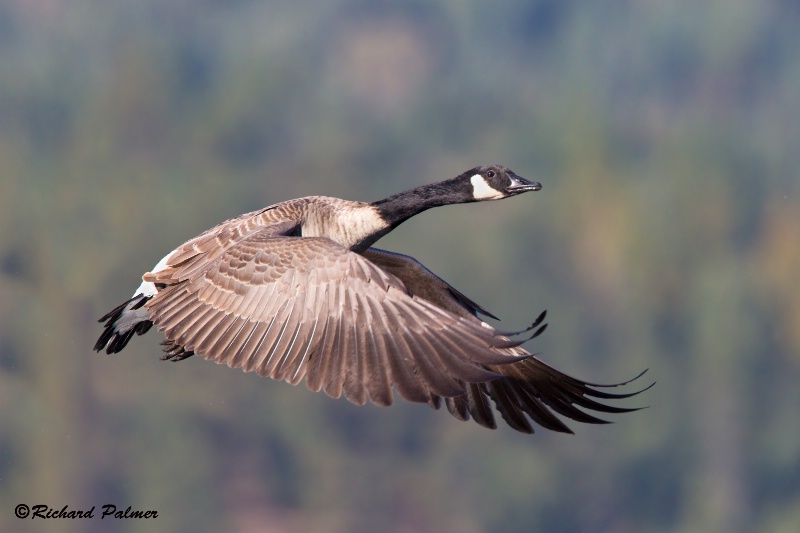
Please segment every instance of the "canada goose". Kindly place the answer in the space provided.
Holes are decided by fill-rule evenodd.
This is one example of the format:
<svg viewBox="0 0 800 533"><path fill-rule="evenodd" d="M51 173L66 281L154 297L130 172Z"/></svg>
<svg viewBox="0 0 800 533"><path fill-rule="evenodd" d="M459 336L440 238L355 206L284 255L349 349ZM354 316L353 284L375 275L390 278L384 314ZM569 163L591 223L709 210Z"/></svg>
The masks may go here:
<svg viewBox="0 0 800 533"><path fill-rule="evenodd" d="M105 328L94 348L109 354L120 352L134 334L145 334L153 324L166 336L163 359L177 361L195 355L295 385L305 378L308 388L363 405L367 399L384 406L393 403L393 389L405 399L439 408L443 397L450 414L463 421L471 418L484 427L496 428L490 398L506 422L518 432L533 433L529 419L550 430L573 433L553 412L585 423L606 423L575 406L612 414L636 410L609 406L591 399L623 399L641 393L614 394L595 389L620 386L592 384L567 376L533 356L519 345L544 331L543 312L527 331L534 331L526 340L511 340L517 333L500 333L477 317L491 314L409 256L373 248L372 244L410 217L436 206L506 198L541 189L541 184L524 179L502 165L475 167L452 179L420 187L371 203L315 196L282 202L226 221L181 245L157 263L131 298L101 318Z"/></svg>

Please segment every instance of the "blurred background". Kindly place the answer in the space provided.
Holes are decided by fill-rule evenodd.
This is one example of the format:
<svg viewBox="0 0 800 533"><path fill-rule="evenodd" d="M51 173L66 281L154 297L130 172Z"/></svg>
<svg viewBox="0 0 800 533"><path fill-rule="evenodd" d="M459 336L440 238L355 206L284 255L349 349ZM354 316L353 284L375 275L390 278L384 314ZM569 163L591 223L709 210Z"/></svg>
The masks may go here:
<svg viewBox="0 0 800 533"><path fill-rule="evenodd" d="M788 0L594 2L585 0L434 1L0 0L0 531L461 532L795 532L800 516L800 6ZM361 407L193 358L180 363L160 362L159 333L135 338L123 353L113 357L90 350L102 329L95 320L130 296L146 272L170 249L224 219L283 200L316 194L371 201L487 163L501 163L543 184L543 191L502 202L440 208L408 221L379 245L412 255L503 319L503 329L523 328L546 307L551 328L528 347L565 372L599 383L626 380L646 368L656 387L623 405L650 408L614 418L611 427L570 424L577 434L517 434L505 426L493 432L416 404ZM19 503L77 510L107 504L159 512L153 520L18 520L12 510Z"/></svg>

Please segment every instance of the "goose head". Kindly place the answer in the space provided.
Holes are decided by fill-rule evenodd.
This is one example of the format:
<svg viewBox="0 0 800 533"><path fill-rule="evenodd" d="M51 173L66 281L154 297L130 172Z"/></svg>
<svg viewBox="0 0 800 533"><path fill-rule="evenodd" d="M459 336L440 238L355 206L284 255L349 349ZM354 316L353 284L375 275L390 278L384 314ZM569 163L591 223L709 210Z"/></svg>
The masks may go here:
<svg viewBox="0 0 800 533"><path fill-rule="evenodd" d="M471 200L476 201L494 200L503 199L530 191L536 191L542 188L541 183L530 181L521 177L507 167L500 165L492 165L473 168L460 176L460 181L469 183Z"/></svg>

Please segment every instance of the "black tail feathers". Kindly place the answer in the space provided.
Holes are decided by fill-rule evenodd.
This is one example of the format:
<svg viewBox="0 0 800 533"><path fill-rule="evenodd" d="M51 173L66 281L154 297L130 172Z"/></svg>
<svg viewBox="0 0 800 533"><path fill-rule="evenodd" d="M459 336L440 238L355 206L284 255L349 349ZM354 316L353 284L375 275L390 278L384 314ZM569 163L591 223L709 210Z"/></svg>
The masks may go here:
<svg viewBox="0 0 800 533"><path fill-rule="evenodd" d="M149 320L145 320L135 323L125 331L121 331L118 322L126 311L134 311L142 307L150 297L145 296L140 294L135 296L109 312L98 320L105 323L104 330L95 345L94 350L100 353L104 348L107 354L112 354L120 352L127 344L132 337L134 333L141 335L147 332L152 326L153 322Z"/></svg>

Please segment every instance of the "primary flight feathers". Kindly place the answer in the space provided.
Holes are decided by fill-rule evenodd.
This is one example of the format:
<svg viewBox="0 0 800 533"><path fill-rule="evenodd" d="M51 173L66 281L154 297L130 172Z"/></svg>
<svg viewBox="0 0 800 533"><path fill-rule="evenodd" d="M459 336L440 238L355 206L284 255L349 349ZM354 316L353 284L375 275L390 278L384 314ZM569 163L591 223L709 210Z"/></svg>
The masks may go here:
<svg viewBox="0 0 800 533"><path fill-rule="evenodd" d="M493 316L409 256L372 248L372 244L405 220L429 208L444 205L505 198L542 188L540 184L523 179L504 166L476 167L448 181L422 186L370 204L326 197L309 197L286 201L227 221L176 248L146 274L133 297L100 319L106 326L94 349L115 354L123 349L134 334L145 334L153 324L166 336L164 359L176 361L195 355L293 384L305 380L309 389L362 404L368 400L381 405L391 405L394 391L407 400L440 407L442 399L453 416L492 428L496 426L490 400L510 427L526 433L534 432L530 421L555 431L572 432L553 412L581 422L604 423L578 407L610 414L635 410L609 406L592 399L622 399L638 393L614 394L597 389L621 385L598 385L577 380L551 368L519 345L543 332L544 312L526 332L499 332L478 318L478 314ZM510 338L534 330L528 338Z"/></svg>

